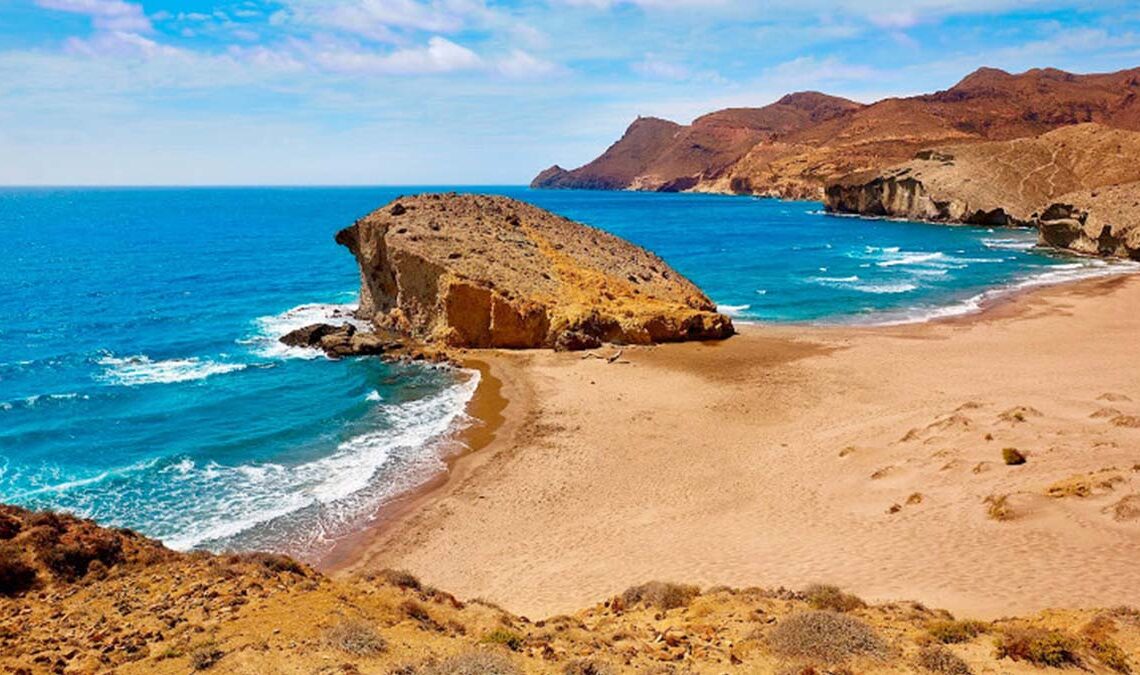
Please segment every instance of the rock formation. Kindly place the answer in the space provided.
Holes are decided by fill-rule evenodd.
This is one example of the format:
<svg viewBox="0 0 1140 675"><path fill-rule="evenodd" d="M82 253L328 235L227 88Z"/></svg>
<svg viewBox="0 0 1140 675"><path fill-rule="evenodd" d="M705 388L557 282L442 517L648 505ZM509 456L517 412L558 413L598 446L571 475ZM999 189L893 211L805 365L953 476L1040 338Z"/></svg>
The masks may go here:
<svg viewBox="0 0 1140 675"><path fill-rule="evenodd" d="M1032 138L961 145L922 151L911 161L877 172L848 175L827 187L826 206L833 211L928 220L996 225L1033 225L1037 214L1054 199L1065 193L1140 179L1140 132L1125 131L1091 123L1065 127Z"/></svg>
<svg viewBox="0 0 1140 675"><path fill-rule="evenodd" d="M1035 69L1016 75L985 67L968 76L952 88L929 95L886 99L868 106L812 92L789 95L769 107L723 111L700 118L688 127L646 117L634 123L624 137L597 159L578 169L545 172L532 184L537 187L704 191L757 194L794 198L821 198L825 185L853 172L876 171L909 159L922 149L947 145L1031 137L1063 126L1093 122L1120 129L1140 130L1140 69L1104 74L1076 75L1053 69Z"/></svg>
<svg viewBox="0 0 1140 675"><path fill-rule="evenodd" d="M320 349L332 358L342 358L352 356L371 356L394 352L403 348L403 343L391 336L369 332L359 332L353 324L347 323L339 326L321 323L310 325L294 330L280 338L281 343L294 347Z"/></svg>
<svg viewBox="0 0 1140 675"><path fill-rule="evenodd" d="M1140 261L1140 181L1071 193L1063 196L1043 210L1036 222L1041 243L1085 254L1128 258Z"/></svg>
<svg viewBox="0 0 1140 675"><path fill-rule="evenodd" d="M359 263L362 278L359 315L382 329L394 330L431 344L478 348L586 348L605 342L639 344L687 340L721 339L733 334L731 319L715 312L715 306L699 289L651 253L606 233L515 200L494 196L429 194L399 199L340 232L335 239L351 251Z"/></svg>

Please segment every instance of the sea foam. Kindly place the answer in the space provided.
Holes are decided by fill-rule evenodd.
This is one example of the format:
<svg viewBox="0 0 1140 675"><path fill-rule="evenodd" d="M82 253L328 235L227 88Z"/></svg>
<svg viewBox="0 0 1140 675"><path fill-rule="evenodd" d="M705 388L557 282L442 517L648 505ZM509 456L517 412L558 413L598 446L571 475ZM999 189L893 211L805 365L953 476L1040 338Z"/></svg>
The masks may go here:
<svg viewBox="0 0 1140 675"><path fill-rule="evenodd" d="M200 359L196 357L155 361L145 355L122 357L107 355L97 361L98 365L104 366L104 372L97 378L106 383L125 386L135 386L151 384L165 384L200 380L211 376L244 370L249 364L220 362Z"/></svg>

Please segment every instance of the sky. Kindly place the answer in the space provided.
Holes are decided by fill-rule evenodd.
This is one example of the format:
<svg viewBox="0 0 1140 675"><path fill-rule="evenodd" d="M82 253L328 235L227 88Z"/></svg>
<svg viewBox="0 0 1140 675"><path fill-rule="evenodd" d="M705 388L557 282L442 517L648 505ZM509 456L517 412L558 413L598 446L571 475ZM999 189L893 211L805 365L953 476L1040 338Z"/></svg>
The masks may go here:
<svg viewBox="0 0 1140 675"><path fill-rule="evenodd" d="M866 101L946 89L979 66L999 67L1014 72L1047 65L1077 72L1102 72L1140 66L1140 6L1133 0L1086 2L1011 0L768 0L502 0L0 0L0 185L490 185L523 184L552 163L571 168L587 162L610 145L639 114L685 121L720 107L765 105L792 91L817 90Z"/></svg>

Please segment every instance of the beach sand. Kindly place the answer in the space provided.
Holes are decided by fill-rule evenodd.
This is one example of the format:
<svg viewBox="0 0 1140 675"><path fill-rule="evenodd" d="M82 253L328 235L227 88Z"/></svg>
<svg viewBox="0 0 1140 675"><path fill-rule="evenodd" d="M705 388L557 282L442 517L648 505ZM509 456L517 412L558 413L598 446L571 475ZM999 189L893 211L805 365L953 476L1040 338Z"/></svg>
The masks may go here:
<svg viewBox="0 0 1140 675"><path fill-rule="evenodd" d="M485 378L471 411L488 419L470 433L475 449L454 460L448 476L403 503L336 563L340 574L386 567L409 569L429 583L469 598L481 597L535 618L571 611L645 580L798 588L814 582L833 583L873 601L912 599L962 615L987 618L1048 608L1140 604L1140 423L1140 277L1117 277L1028 292L967 318L919 325L869 328L743 326L740 335L722 343L626 348L615 362L578 353L480 352L471 355L485 364ZM1020 467L1003 463L1004 448L1015 448L1028 458ZM1050 486L1065 480L1060 496L1048 496ZM1008 521L990 517L997 509L1007 511ZM1004 499L995 510L985 499Z"/></svg>

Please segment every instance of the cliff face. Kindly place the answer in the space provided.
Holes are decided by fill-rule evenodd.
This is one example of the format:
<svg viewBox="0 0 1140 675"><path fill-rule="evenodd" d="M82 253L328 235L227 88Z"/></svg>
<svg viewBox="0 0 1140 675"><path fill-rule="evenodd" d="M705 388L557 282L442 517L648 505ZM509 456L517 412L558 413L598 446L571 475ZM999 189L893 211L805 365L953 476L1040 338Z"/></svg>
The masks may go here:
<svg viewBox="0 0 1140 675"><path fill-rule="evenodd" d="M828 186L825 198L827 209L838 212L928 220L993 225L1036 225L1044 209L1064 194L1140 180L1140 132L1126 131L1091 123L1064 127L1033 138L968 144L923 151L910 161L881 171L849 175Z"/></svg>
<svg viewBox="0 0 1140 675"><path fill-rule="evenodd" d="M1036 222L1041 243L1090 255L1120 257L1140 261L1140 183L1135 182L1063 195L1045 209Z"/></svg>
<svg viewBox="0 0 1140 675"><path fill-rule="evenodd" d="M687 340L721 339L733 334L732 324L699 289L651 253L604 232L570 221L528 204L502 197L431 194L399 199L337 234L337 241L352 251L362 271L360 314L380 328L403 332L423 341L457 347L539 348L586 348L605 342L639 344Z"/></svg>
<svg viewBox="0 0 1140 675"><path fill-rule="evenodd" d="M689 127L678 127L678 132L625 148L627 170L615 170L610 151L580 169L566 172L549 185L537 180L536 187L600 187L591 177L602 171L613 189L678 189L802 198L821 198L825 185L853 172L876 171L907 160L920 150L940 146L1036 136L1060 127L1090 122L1123 129L1140 130L1140 69L1103 74L1076 75L1053 69L1035 69L1016 75L983 67L948 90L921 96L887 99L867 106L815 93L793 94L766 108L717 112L699 119ZM749 132L730 139L708 133L725 125Z"/></svg>

